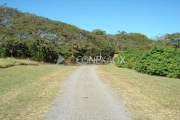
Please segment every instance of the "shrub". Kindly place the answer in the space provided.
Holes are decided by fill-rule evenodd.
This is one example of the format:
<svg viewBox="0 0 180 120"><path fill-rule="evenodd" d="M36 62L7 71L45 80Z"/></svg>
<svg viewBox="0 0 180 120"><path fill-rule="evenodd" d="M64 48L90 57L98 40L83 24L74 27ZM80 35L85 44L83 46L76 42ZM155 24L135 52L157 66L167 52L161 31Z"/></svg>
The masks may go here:
<svg viewBox="0 0 180 120"><path fill-rule="evenodd" d="M5 58L6 56L6 52L4 48L0 46L0 58Z"/></svg>
<svg viewBox="0 0 180 120"><path fill-rule="evenodd" d="M180 50L169 46L158 46L151 48L151 49L143 54L136 63L135 68L138 72L145 73L152 75L164 76L176 78L180 78Z"/></svg>
<svg viewBox="0 0 180 120"><path fill-rule="evenodd" d="M130 69L135 67L136 62L141 55L142 55L143 51L140 50L135 48L130 48L126 49L126 50L121 52L118 56L118 57L114 59L116 60L114 60L116 65L119 67L127 68L131 68ZM122 58L126 58L124 59L125 63L121 63L120 61Z"/></svg>

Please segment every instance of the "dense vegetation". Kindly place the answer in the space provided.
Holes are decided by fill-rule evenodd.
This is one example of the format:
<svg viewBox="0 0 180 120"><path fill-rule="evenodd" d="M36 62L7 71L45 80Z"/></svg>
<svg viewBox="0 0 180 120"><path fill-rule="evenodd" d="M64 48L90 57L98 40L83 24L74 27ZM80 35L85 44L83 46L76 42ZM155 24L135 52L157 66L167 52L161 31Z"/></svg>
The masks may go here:
<svg viewBox="0 0 180 120"><path fill-rule="evenodd" d="M119 59L115 59L117 66L131 68L143 73L172 77L179 77L179 70L180 68L179 63L180 33L175 33L158 36L153 40L148 38L147 36L140 33L128 33L124 31L119 31L114 35L108 34L104 31L100 29L95 29L91 32L89 31L83 30L75 26L58 21L55 21L29 13L24 13L16 9L7 7L7 5L5 4L0 6L0 58L10 57L21 58L29 58L33 60L39 61L50 62L56 62L58 58L58 54L60 54L65 58L71 58L72 55L76 58L79 56L96 56L101 54L103 56L113 56L114 53L119 53ZM118 62L122 56L126 56L126 63L123 64ZM163 47L155 47L155 46L163 45Z"/></svg>
<svg viewBox="0 0 180 120"><path fill-rule="evenodd" d="M91 32L80 29L78 27L71 25L58 21L54 21L47 18L41 17L34 14L20 12L19 10L13 8L9 8L6 4L0 6L0 57L28 58L39 61L52 62L56 62L59 53L66 58L68 58L73 55L76 57L79 56L89 55L94 56L100 54L104 56L113 56L114 52L118 52L127 48L131 47L135 48L137 47L141 49L148 49L150 44L153 42L144 35L140 33L127 33L124 31L119 32L114 35L106 34L106 32L100 29L96 29Z"/></svg>
<svg viewBox="0 0 180 120"><path fill-rule="evenodd" d="M153 75L165 76L169 77L180 78L180 50L171 47L157 46L146 52L141 56L135 67L135 71L136 70L143 73L147 73Z"/></svg>
<svg viewBox="0 0 180 120"><path fill-rule="evenodd" d="M164 76L176 78L180 78L180 49L169 46L158 46L154 47L149 50L144 51L136 49L127 49L119 54L118 58L115 59L116 63L116 65L120 67L131 68L136 70L139 72L146 73L152 75ZM123 56L127 57L126 58L125 63L120 63L117 59Z"/></svg>
<svg viewBox="0 0 180 120"><path fill-rule="evenodd" d="M176 78L180 78L180 33L173 33L171 34L166 34L161 36L157 36L156 41L156 45L153 46L149 49L145 49L145 50L140 47L137 46L136 48L130 47L129 48L124 50L119 53L118 57L114 59L116 66L133 69L137 71L142 73L146 73L151 75L164 76ZM125 63L120 61L123 58L125 58Z"/></svg>

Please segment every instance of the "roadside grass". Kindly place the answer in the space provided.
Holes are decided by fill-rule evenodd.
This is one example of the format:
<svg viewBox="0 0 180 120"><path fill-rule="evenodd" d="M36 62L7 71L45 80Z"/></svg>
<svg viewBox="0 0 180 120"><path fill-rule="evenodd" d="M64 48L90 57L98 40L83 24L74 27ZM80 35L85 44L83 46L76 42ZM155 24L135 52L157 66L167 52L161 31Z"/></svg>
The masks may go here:
<svg viewBox="0 0 180 120"><path fill-rule="evenodd" d="M26 60L21 59L20 61L20 59L16 59L8 58L9 59L5 58L7 59L1 58L0 59L0 68L5 68L13 66L22 65L38 65L38 62L34 61Z"/></svg>
<svg viewBox="0 0 180 120"><path fill-rule="evenodd" d="M101 79L108 83L112 86L126 106L132 111L134 119L137 120L179 120L180 118L180 80L178 79L173 79L169 78L152 76L144 74L139 73L133 70L128 69L124 68L119 68L111 64L112 65L105 65L99 66L97 70Z"/></svg>
<svg viewBox="0 0 180 120"><path fill-rule="evenodd" d="M43 119L44 115L49 109L51 105L52 105L55 98L60 92L61 87L60 85L65 78L74 70L77 68L72 66L50 65L40 65L38 66L16 66L8 68L2 69L0 69L0 119L3 120L17 120L21 119L26 120L39 120Z"/></svg>

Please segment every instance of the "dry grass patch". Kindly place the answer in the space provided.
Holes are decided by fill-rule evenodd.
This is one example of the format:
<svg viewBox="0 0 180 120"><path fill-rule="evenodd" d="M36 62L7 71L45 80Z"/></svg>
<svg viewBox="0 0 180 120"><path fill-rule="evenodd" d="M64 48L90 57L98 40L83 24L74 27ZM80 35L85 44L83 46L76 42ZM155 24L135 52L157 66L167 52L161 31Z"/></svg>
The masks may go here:
<svg viewBox="0 0 180 120"><path fill-rule="evenodd" d="M116 90L120 97L128 108L134 113L134 119L139 120L179 120L180 116L180 80L178 79L174 79L161 77L151 76L143 74L137 73L136 71L128 69L123 68L119 68L113 65L106 65L102 66L99 66L98 71L99 74L101 78L107 82L112 85L112 87Z"/></svg>
<svg viewBox="0 0 180 120"><path fill-rule="evenodd" d="M27 120L39 120L43 119L44 115L48 110L52 104L55 98L60 92L60 84L72 71L76 69L76 67L70 66L47 65L46 65L42 65L38 66L17 66L9 68L4 69L0 69L0 77L1 75L0 82L0 112L0 119L7 120L11 119L16 120L22 119Z"/></svg>

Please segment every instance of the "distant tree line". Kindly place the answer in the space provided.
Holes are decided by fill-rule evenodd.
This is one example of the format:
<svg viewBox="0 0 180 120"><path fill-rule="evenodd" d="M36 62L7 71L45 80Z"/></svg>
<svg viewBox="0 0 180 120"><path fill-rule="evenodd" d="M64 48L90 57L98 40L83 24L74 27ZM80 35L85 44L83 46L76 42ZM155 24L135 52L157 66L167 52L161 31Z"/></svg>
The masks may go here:
<svg viewBox="0 0 180 120"><path fill-rule="evenodd" d="M72 56L79 56L88 55L95 56L100 54L104 56L113 56L114 53L118 53L129 48L137 48L143 50L149 49L153 46L160 45L158 44L174 45L175 47L179 47L179 38L178 40L179 33L169 34L164 37L169 41L165 42L160 38L156 41L151 40L146 36L140 33L128 33L124 31L120 31L114 35L108 34L104 31L100 29L96 29L90 32L79 28L75 26L58 21L54 21L47 18L41 17L34 14L28 13L24 13L16 9L8 7L6 4L0 6L0 57L30 58L30 59L39 61L50 62L56 62L58 58L58 54L60 54L67 59Z"/></svg>

